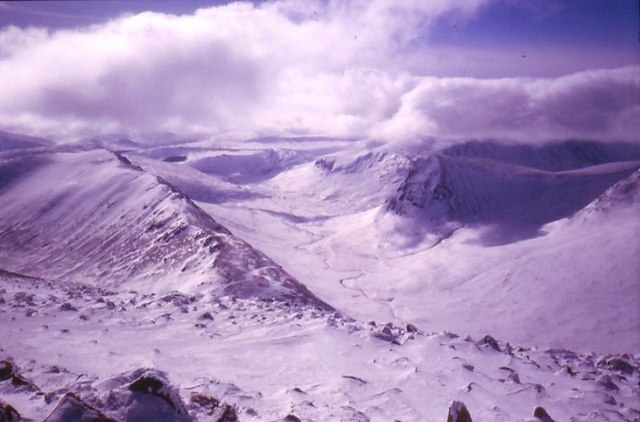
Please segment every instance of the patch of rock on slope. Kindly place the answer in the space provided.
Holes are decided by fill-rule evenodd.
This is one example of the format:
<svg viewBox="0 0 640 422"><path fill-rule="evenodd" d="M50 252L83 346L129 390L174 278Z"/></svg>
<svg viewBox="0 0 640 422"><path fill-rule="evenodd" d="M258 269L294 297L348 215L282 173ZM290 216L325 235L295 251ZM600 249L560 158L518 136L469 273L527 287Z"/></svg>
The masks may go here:
<svg viewBox="0 0 640 422"><path fill-rule="evenodd" d="M577 354L567 350L513 347L488 335L478 339L460 337L451 333L423 333L414 326L400 327L342 319L307 308L296 313L274 303L196 295L114 292L74 283L60 283L4 272L0 273L0 320L11 320L13 324L0 326L0 338L12 339L0 345L0 396L5 410L38 420L58 421L69 420L134 421L139 420L174 421L297 420L376 420L444 421L449 400L463 401L474 420L521 420L541 405L559 420L577 421L586 420L621 421L639 418L638 390L640 355ZM272 371L269 377L258 376L268 368Z"/></svg>
<svg viewBox="0 0 640 422"><path fill-rule="evenodd" d="M603 194L574 216L574 219L586 219L593 218L622 210L629 210L633 212L640 212L640 169L628 177L618 182L606 190Z"/></svg>
<svg viewBox="0 0 640 422"><path fill-rule="evenodd" d="M219 295L230 295L238 298L279 299L331 309L266 256L233 235L197 206L177 188L158 177L145 173L123 156L102 150L70 153L51 153L39 158L38 167L10 181L0 194L0 263L5 269L32 276L100 284L104 287L126 287L151 291L171 291L194 292L203 286L217 291ZM27 153L0 156L0 165L20 166L21 162L31 163L34 159Z"/></svg>

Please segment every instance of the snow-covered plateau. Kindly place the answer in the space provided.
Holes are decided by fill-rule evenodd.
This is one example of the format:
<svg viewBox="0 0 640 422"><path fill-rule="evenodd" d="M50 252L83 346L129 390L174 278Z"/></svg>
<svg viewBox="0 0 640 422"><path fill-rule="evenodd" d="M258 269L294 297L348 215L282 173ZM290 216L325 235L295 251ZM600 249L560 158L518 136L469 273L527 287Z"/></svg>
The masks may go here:
<svg viewBox="0 0 640 422"><path fill-rule="evenodd" d="M411 144L317 138L268 138L234 142L136 140L113 137L73 144L56 144L45 140L0 133L0 421L446 421L640 421L640 144L575 141L552 142L539 146L490 141Z"/></svg>

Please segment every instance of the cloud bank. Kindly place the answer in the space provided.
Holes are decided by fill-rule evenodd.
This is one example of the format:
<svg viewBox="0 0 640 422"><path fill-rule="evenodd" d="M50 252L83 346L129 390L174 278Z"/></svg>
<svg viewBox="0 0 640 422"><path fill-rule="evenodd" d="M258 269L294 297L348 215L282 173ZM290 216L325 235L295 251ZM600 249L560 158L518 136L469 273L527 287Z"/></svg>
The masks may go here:
<svg viewBox="0 0 640 422"><path fill-rule="evenodd" d="M207 134L237 138L273 135L322 135L390 140L493 137L529 140L567 138L634 140L640 132L639 67L586 71L557 78L510 77L491 79L433 76L423 69L449 65L423 40L433 22L450 15L471 19L489 0L453 2L443 0L394 2L384 1L305 1L288 0L260 4L238 3L198 10L194 15L177 16L152 13L123 17L95 26L50 32L45 29L8 27L0 30L0 129L50 137L80 137L95 134L158 131Z"/></svg>
<svg viewBox="0 0 640 422"><path fill-rule="evenodd" d="M510 78L483 80L468 78L422 78L415 88L402 95L400 108L391 118L378 124L373 131L383 138L418 138L426 132L442 138L488 138L493 137L517 140L564 139L569 138L637 140L640 132L640 92L638 86L639 67L628 67L623 69L587 71L553 79Z"/></svg>

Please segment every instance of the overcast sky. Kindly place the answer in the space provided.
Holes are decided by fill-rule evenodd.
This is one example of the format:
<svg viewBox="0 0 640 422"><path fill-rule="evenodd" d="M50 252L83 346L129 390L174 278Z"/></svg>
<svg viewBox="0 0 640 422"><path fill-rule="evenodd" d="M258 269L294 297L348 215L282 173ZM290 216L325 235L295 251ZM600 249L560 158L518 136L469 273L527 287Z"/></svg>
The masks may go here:
<svg viewBox="0 0 640 422"><path fill-rule="evenodd" d="M161 1L112 1L0 2L0 129L49 137L70 138L95 134L155 132L198 133L237 138L257 136L311 134L388 140L487 137L527 140L578 138L637 141L640 130L640 57L638 39L640 14L637 0L352 0L292 0L239 3L165 0Z"/></svg>

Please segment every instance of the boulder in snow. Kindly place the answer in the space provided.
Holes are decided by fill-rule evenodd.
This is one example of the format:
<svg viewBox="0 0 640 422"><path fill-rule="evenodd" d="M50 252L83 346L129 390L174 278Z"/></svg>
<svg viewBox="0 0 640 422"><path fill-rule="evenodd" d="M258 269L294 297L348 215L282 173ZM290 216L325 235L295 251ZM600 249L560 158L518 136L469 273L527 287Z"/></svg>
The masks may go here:
<svg viewBox="0 0 640 422"><path fill-rule="evenodd" d="M23 420L16 409L12 406L6 403L0 401L0 422L11 422Z"/></svg>
<svg viewBox="0 0 640 422"><path fill-rule="evenodd" d="M453 401L450 406L448 415L447 422L472 422L470 414L464 403L459 401Z"/></svg>
<svg viewBox="0 0 640 422"><path fill-rule="evenodd" d="M538 422L555 422L550 416L544 408L540 407L536 407L534 411L534 416Z"/></svg>

